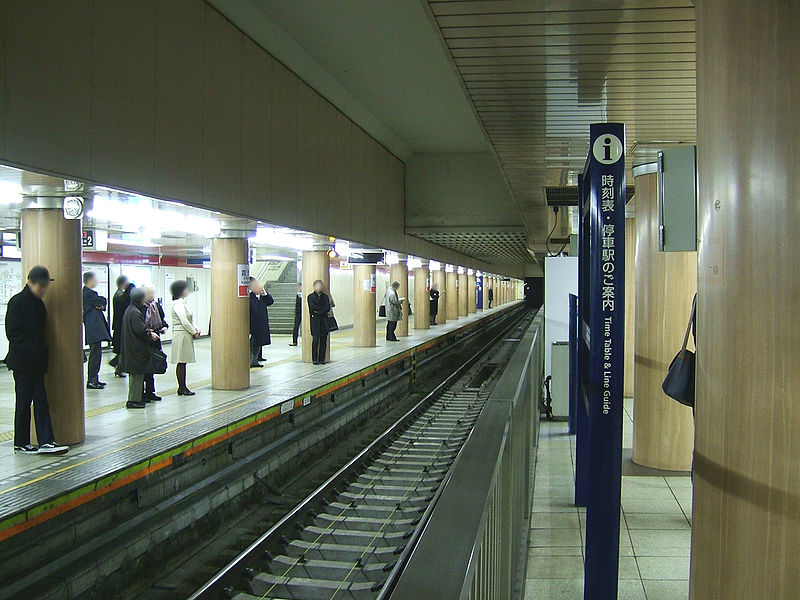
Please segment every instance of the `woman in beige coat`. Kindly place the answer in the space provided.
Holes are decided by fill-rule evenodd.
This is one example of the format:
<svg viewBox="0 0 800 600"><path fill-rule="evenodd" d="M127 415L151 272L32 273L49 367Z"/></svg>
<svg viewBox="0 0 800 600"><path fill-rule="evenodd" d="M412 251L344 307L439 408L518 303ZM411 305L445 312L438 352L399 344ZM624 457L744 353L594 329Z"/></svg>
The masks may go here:
<svg viewBox="0 0 800 600"><path fill-rule="evenodd" d="M193 316L185 301L190 292L187 281L177 280L171 284L170 289L173 299L171 313L173 326L172 333L172 342L170 356L170 362L176 365L176 376L178 383L178 395L192 396L196 394L188 388L186 382L186 363L195 363L194 340L200 336L200 331L193 323Z"/></svg>

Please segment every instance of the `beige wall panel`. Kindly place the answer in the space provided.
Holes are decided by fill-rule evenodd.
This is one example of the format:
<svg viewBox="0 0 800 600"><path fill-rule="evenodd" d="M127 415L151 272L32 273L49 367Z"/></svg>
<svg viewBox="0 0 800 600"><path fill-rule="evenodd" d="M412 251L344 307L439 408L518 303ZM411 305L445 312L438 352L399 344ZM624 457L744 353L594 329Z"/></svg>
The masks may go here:
<svg viewBox="0 0 800 600"><path fill-rule="evenodd" d="M659 469L687 471L691 469L694 430L692 411L664 394L661 385L671 360L681 346L696 287L696 252L662 252L658 249L659 231L657 185L657 173L638 176L635 181L637 204L636 235L635 348L634 352L635 372L634 391L633 460L638 464ZM626 231L626 242L630 239Z"/></svg>
<svg viewBox="0 0 800 600"><path fill-rule="evenodd" d="M6 81L6 56L7 34L7 19L0 19L0 93L5 99L5 91L2 83ZM5 148L5 110L0 110L0 152L4 152ZM0 15L7 15L7 4L6 0L0 0Z"/></svg>
<svg viewBox="0 0 800 600"><path fill-rule="evenodd" d="M242 51L242 76L241 80L242 98L242 109L240 122L241 134L241 196L243 204L257 206L258 217L269 222L272 218L271 185L271 164L270 143L272 131L272 68L273 60L268 56L252 41L245 39Z"/></svg>
<svg viewBox="0 0 800 600"><path fill-rule="evenodd" d="M318 121L320 125L317 130L318 160L317 168L319 175L317 182L318 188L315 193L315 198L317 205L318 226L321 231L330 232L336 226L337 214L340 210L337 195L336 127L332 126L335 122L337 112L324 98L317 96L316 104Z"/></svg>
<svg viewBox="0 0 800 600"><path fill-rule="evenodd" d="M45 11L39 3L26 0L7 0L5 14L0 16L7 33L3 96L4 140L6 156L13 162L24 165L40 166L55 172L89 178L91 174L90 150L91 146L91 96L88 84L91 80L92 52L91 38L92 4L89 0L49 3Z"/></svg>
<svg viewBox="0 0 800 600"><path fill-rule="evenodd" d="M203 134L203 198L206 203L215 203L238 212L242 209L241 194L241 164L242 58L242 36L227 26L223 17L209 6L206 11L204 47Z"/></svg>
<svg viewBox="0 0 800 600"><path fill-rule="evenodd" d="M150 194L154 192L155 96L156 0L149 0L133 3L111 2L96 0L93 8L92 61L92 78L87 93L91 94L92 106L91 144L92 150L92 176L95 180L120 182L123 187Z"/></svg>
<svg viewBox="0 0 800 600"><path fill-rule="evenodd" d="M350 226L349 219L353 193L352 160L353 149L349 126L349 120L343 115L338 110L334 121L335 129L335 152L334 156L336 168L336 180L335 199L336 209L332 223L331 231L341 232L348 231ZM344 233L338 233L343 237L347 237Z"/></svg>
<svg viewBox="0 0 800 600"><path fill-rule="evenodd" d="M273 60L273 87L274 93L272 104L271 176L272 210L273 218L276 223L295 227L297 223L297 170L298 158L297 135L297 108L299 97L299 87L302 83L285 67Z"/></svg>
<svg viewBox="0 0 800 600"><path fill-rule="evenodd" d="M302 215L298 213L295 218L303 220L304 226L309 230L316 232L323 232L327 231L325 227L321 226L319 219L319 208L321 192L319 188L320 175L319 170L320 157L318 133L320 126L317 102L319 97L307 84L300 82L297 88L297 106L298 110L297 127L297 160L294 166L297 191L295 200L298 206L303 206Z"/></svg>
<svg viewBox="0 0 800 600"><path fill-rule="evenodd" d="M636 238L636 221L632 218L626 218L625 224L626 228L625 233L625 328L624 363L624 397L632 397L634 393L634 359L635 331L634 327L635 321L635 276Z"/></svg>
<svg viewBox="0 0 800 600"><path fill-rule="evenodd" d="M696 433L691 573L691 600L794 599L800 597L800 467L800 316L797 305L800 288L797 265L800 249L798 197L800 193L800 172L795 165L800 135L800 113L797 106L800 15L797 3L783 0L702 0L697 3L698 166L701 185L698 212L698 349Z"/></svg>
<svg viewBox="0 0 800 600"><path fill-rule="evenodd" d="M375 277L376 269L375 265L354 265L352 273L353 277L353 289L354 307L353 314L354 320L353 343L354 347L376 347L376 294L368 286Z"/></svg>
<svg viewBox="0 0 800 600"><path fill-rule="evenodd" d="M367 140L362 136L353 136L352 160L351 173L353 173L353 194L351 200L351 208L350 219L352 239L356 240L367 241L367 233L365 207L370 197L369 192L369 181L367 173L369 157L369 149ZM351 125L351 131L355 131L355 125Z"/></svg>
<svg viewBox="0 0 800 600"><path fill-rule="evenodd" d="M155 126L153 155L155 195L167 198L187 198L196 201L202 197L203 95L197 92L203 85L203 64L195 58L203 55L205 7L192 0L178 0L157 4L157 14L155 77Z"/></svg>

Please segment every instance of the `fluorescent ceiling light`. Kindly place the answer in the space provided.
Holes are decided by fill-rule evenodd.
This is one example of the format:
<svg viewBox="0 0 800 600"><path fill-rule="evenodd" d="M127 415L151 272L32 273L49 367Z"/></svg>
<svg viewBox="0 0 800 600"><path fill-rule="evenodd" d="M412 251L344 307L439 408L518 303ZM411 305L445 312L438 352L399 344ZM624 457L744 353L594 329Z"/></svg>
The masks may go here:
<svg viewBox="0 0 800 600"><path fill-rule="evenodd" d="M414 257L409 257L407 263L407 267L410 269L415 269L420 268L422 267L422 263L421 259Z"/></svg>
<svg viewBox="0 0 800 600"><path fill-rule="evenodd" d="M256 231L256 235L248 238L250 242L269 246L286 248L299 251L309 251L314 249L313 240L310 235L285 228L277 227L267 227L259 226Z"/></svg>
<svg viewBox="0 0 800 600"><path fill-rule="evenodd" d="M432 271L440 271L441 269L441 264L437 261L431 260L429 263L429 269Z"/></svg>
<svg viewBox="0 0 800 600"><path fill-rule="evenodd" d="M465 274L465 270L464 267L460 266L458 266L457 271L458 274Z"/></svg>
<svg viewBox="0 0 800 600"><path fill-rule="evenodd" d="M400 261L397 252L387 251L385 254L385 264L390 265L399 264Z"/></svg>
<svg viewBox="0 0 800 600"><path fill-rule="evenodd" d="M268 255L262 255L260 259L267 261L292 261L296 259L287 257L283 256L266 254Z"/></svg>
<svg viewBox="0 0 800 600"><path fill-rule="evenodd" d="M0 181L0 205L19 204L22 200L22 189L20 185L12 182L4 182Z"/></svg>
<svg viewBox="0 0 800 600"><path fill-rule="evenodd" d="M108 244L117 245L136 247L148 247L155 248L160 247L160 244L154 243L152 241L138 240L128 240L117 238L108 238L107 240Z"/></svg>

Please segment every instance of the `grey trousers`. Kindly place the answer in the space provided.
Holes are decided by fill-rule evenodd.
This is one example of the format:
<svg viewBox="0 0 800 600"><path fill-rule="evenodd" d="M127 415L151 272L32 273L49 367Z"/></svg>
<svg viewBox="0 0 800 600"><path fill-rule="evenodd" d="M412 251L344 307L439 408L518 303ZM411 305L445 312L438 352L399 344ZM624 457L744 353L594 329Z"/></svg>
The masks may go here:
<svg viewBox="0 0 800 600"><path fill-rule="evenodd" d="M144 378L144 374L135 374L129 373L129 381L128 402L142 402Z"/></svg>

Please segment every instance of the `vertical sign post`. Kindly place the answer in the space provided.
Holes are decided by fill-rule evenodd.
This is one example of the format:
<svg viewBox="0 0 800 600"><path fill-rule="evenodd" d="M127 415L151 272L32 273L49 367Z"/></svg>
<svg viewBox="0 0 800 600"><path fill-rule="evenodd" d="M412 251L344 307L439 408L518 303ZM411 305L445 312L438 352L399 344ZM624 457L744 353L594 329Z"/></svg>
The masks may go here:
<svg viewBox="0 0 800 600"><path fill-rule="evenodd" d="M579 353L582 395L587 408L586 470L587 508L584 600L617 600L618 585L622 445L624 360L624 261L626 184L625 177L625 129L622 123L602 123L590 125L590 148L582 181L580 260L579 343L583 347Z"/></svg>

